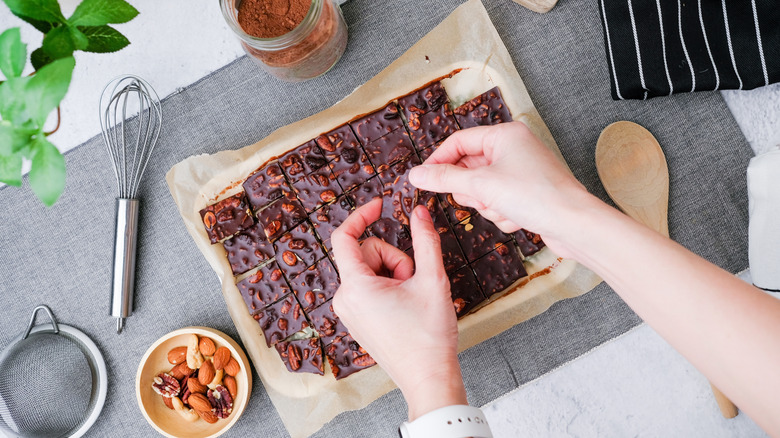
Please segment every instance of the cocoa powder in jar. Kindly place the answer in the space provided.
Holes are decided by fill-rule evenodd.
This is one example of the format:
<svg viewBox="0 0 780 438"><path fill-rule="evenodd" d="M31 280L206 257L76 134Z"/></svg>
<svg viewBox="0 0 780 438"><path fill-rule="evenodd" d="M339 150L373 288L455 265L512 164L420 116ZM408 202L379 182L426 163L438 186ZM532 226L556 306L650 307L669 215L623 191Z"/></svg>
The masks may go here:
<svg viewBox="0 0 780 438"><path fill-rule="evenodd" d="M311 0L242 0L238 6L238 23L247 34L259 38L275 38L290 32L301 23L308 12L311 5Z"/></svg>

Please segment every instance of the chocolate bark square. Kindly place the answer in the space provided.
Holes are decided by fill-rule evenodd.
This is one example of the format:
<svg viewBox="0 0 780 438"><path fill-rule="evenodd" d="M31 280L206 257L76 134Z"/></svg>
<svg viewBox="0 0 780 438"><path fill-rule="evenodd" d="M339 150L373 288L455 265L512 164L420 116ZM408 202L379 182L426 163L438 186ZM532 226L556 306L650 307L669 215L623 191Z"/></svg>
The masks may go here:
<svg viewBox="0 0 780 438"><path fill-rule="evenodd" d="M333 159L330 163L330 168L343 191L347 192L365 182L376 174L375 168L361 147L358 146L354 148L345 148L341 155Z"/></svg>
<svg viewBox="0 0 780 438"><path fill-rule="evenodd" d="M268 306L254 315L254 319L257 320L264 334L268 346L270 346L284 340L293 334L309 326L304 312L293 294L289 294L282 299Z"/></svg>
<svg viewBox="0 0 780 438"><path fill-rule="evenodd" d="M317 144L323 152L326 159L330 161L338 157L347 149L351 149L360 148L360 144L355 136L351 127L347 123L327 133L318 136L315 140Z"/></svg>
<svg viewBox="0 0 780 438"><path fill-rule="evenodd" d="M454 308L458 317L459 318L465 315L486 299L480 288L479 284L470 266L465 266L449 274L451 293Z"/></svg>
<svg viewBox="0 0 780 438"><path fill-rule="evenodd" d="M511 241L511 236L504 233L495 225L480 215L476 214L465 220L457 224L451 225L454 232L468 261L472 262L503 244Z"/></svg>
<svg viewBox="0 0 780 438"><path fill-rule="evenodd" d="M384 164L393 164L409 156L414 154L415 149L411 138L405 129L399 129L389 133L382 137L364 145L364 149L371 161L378 167Z"/></svg>
<svg viewBox="0 0 780 438"><path fill-rule="evenodd" d="M212 244L216 243L252 226L255 222L249 210L246 196L244 192L236 194L200 210L200 214L207 234Z"/></svg>
<svg viewBox="0 0 780 438"><path fill-rule="evenodd" d="M365 145L393 131L403 127L403 123L397 106L391 102L387 106L372 113L350 122L350 125L361 144Z"/></svg>
<svg viewBox="0 0 780 438"><path fill-rule="evenodd" d="M435 193L418 190L416 204L425 206L431 215L432 220L435 228L439 234L444 267L447 272L453 271L466 265L466 261L457 239L440 205Z"/></svg>
<svg viewBox="0 0 780 438"><path fill-rule="evenodd" d="M515 241L524 257L530 257L546 246L540 235L529 231L525 229L520 229L513 234Z"/></svg>
<svg viewBox="0 0 780 438"><path fill-rule="evenodd" d="M445 212L450 223L454 225L472 216L478 214L476 210L470 207L462 206L455 201L453 195L449 192L444 194L439 194L439 199L442 207Z"/></svg>
<svg viewBox="0 0 780 438"><path fill-rule="evenodd" d="M325 256L325 252L313 232L310 224L305 221L281 236L274 244L276 260L285 275L289 279L311 266Z"/></svg>
<svg viewBox="0 0 780 438"><path fill-rule="evenodd" d="M381 198L383 195L383 186L380 178L377 176L370 179L354 189L347 194L351 202L356 209L378 197Z"/></svg>
<svg viewBox="0 0 780 438"><path fill-rule="evenodd" d="M281 167L288 179L292 181L297 179L304 175L315 171L326 165L328 161L325 157L323 152L318 146L315 140L311 140L284 154L279 160Z"/></svg>
<svg viewBox="0 0 780 438"><path fill-rule="evenodd" d="M506 289L516 281L528 275L527 274L519 252L513 243L510 242L497 248L471 264L474 270L479 283L485 296L489 297Z"/></svg>
<svg viewBox="0 0 780 438"><path fill-rule="evenodd" d="M274 346L290 372L309 373L324 375L324 366L321 343L318 338L303 339L279 342Z"/></svg>
<svg viewBox="0 0 780 438"><path fill-rule="evenodd" d="M243 184L243 186L253 210L259 209L273 201L284 196L285 192L289 192L290 190L283 173L278 163L274 162L262 167L249 176Z"/></svg>
<svg viewBox="0 0 780 438"><path fill-rule="evenodd" d="M332 300L325 303L313 310L307 313L312 323L313 327L318 333L324 345L330 344L336 338L340 336L344 336L348 334L347 330L333 310Z"/></svg>
<svg viewBox="0 0 780 438"><path fill-rule="evenodd" d="M352 205L347 196L340 196L336 201L331 204L326 205L309 215L309 218L317 235L323 243L329 241L332 233L335 229L343 223L352 211Z"/></svg>
<svg viewBox="0 0 780 438"><path fill-rule="evenodd" d="M418 154L422 162L424 162L432 155L434 151L440 147L443 141L440 141L432 145L421 150L418 150Z"/></svg>
<svg viewBox="0 0 780 438"><path fill-rule="evenodd" d="M292 186L299 201L308 214L324 205L335 200L338 196L342 194L342 190L335 177L328 166L306 175L300 177L292 182Z"/></svg>
<svg viewBox="0 0 780 438"><path fill-rule="evenodd" d="M353 339L351 335L346 335L335 338L333 342L325 347L326 356L336 379L339 380L363 369L368 368L376 364L373 358Z"/></svg>
<svg viewBox="0 0 780 438"><path fill-rule="evenodd" d="M381 218L366 229L370 236L376 237L403 251L406 250L412 246L412 242L410 228L391 218Z"/></svg>
<svg viewBox="0 0 780 438"><path fill-rule="evenodd" d="M288 284L276 262L271 262L253 274L245 278L237 283L237 287L248 308L250 314L253 314L286 295L290 293L291 290Z"/></svg>
<svg viewBox="0 0 780 438"><path fill-rule="evenodd" d="M408 118L409 132L417 150L423 150L445 139L459 129L448 102L437 109L423 114L413 113Z"/></svg>
<svg viewBox="0 0 780 438"><path fill-rule="evenodd" d="M449 101L448 97L440 81L436 81L425 86L409 94L398 99L398 104L407 120L409 120L411 115L416 114L423 114L428 112L437 110Z"/></svg>
<svg viewBox="0 0 780 438"><path fill-rule="evenodd" d="M414 154L393 165L383 166L379 177L383 184L383 200L382 217L391 218L404 225L409 225L409 220L411 212L415 205L416 188L409 181L408 174L412 167L420 164L419 158Z"/></svg>
<svg viewBox="0 0 780 438"><path fill-rule="evenodd" d="M273 245L268 241L261 224L257 223L251 227L237 234L223 243L231 269L234 275L241 274L257 266L274 255Z"/></svg>
<svg viewBox="0 0 780 438"><path fill-rule="evenodd" d="M505 122L512 121L512 117L502 97L498 87L495 87L465 103L454 110L455 118L462 129L483 125L493 125Z"/></svg>
<svg viewBox="0 0 780 438"><path fill-rule="evenodd" d="M311 266L290 280L290 285L297 297L299 302L307 312L321 305L331 299L340 285L340 280L336 269L328 258L324 257L317 263Z"/></svg>
<svg viewBox="0 0 780 438"><path fill-rule="evenodd" d="M307 218L306 212L297 199L291 193L286 196L275 201L262 210L256 213L258 222L260 222L269 241L274 241L287 231L293 228Z"/></svg>

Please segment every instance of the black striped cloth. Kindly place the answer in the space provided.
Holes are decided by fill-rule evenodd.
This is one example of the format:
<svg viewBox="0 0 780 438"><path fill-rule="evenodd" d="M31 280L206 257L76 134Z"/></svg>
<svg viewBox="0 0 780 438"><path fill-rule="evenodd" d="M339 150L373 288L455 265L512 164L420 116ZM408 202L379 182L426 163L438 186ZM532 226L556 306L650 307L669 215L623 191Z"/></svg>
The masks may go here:
<svg viewBox="0 0 780 438"><path fill-rule="evenodd" d="M642 99L675 93L723 89L751 89L780 81L780 0L599 0L613 100Z"/></svg>

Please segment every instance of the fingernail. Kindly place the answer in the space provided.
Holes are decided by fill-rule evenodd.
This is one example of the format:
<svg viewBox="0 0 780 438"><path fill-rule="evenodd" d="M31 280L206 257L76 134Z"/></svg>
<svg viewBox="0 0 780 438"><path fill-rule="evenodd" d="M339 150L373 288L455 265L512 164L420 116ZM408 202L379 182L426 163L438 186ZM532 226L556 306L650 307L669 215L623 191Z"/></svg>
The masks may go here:
<svg viewBox="0 0 780 438"><path fill-rule="evenodd" d="M411 169L409 176L410 180L414 186L418 186L425 181L426 175L428 170L426 165L419 165Z"/></svg>
<svg viewBox="0 0 780 438"><path fill-rule="evenodd" d="M420 219L428 222L432 222L432 219L428 210L423 206L420 206L416 207L415 212L416 216Z"/></svg>

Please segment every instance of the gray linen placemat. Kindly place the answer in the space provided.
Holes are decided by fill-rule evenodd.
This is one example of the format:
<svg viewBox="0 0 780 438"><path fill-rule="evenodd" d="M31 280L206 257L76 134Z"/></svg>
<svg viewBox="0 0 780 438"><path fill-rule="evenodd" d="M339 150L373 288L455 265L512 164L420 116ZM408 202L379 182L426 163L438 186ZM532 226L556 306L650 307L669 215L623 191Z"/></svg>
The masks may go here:
<svg viewBox="0 0 780 438"><path fill-rule="evenodd" d="M110 386L104 413L88 435L96 437L138 437L155 435L136 407L134 382L137 365L146 348L164 333L188 325L208 325L238 338L220 293L218 281L185 230L164 181L165 171L188 155L240 148L261 139L275 129L329 107L387 65L444 18L460 1L452 0L435 2L364 0L346 3L343 8L350 30L349 49L337 66L324 77L301 84L283 84L267 76L244 57L164 100L165 128L142 186L136 310L122 335L115 335L115 322L108 315L114 218L114 179L99 136L67 154L68 178L65 194L53 208L43 208L29 189L0 189L0 287L2 291L0 345L5 345L22 330L35 304L49 304L60 321L80 327L94 339L106 356ZM589 189L606 200L594 166L594 149L599 132L611 122L627 118L648 128L664 147L671 174L670 231L673 239L734 273L747 267L747 203L744 171L752 152L718 93L703 93L629 102L612 102L596 1L564 0L547 15L535 14L508 0L489 0L485 3L532 97L574 173ZM471 404L482 405L576 357L638 324L640 319L604 284L584 296L557 303L547 312L461 354L461 361ZM343 413L314 436L394 437L407 409L397 389L360 412ZM288 436L258 379L248 409L227 436Z"/></svg>

